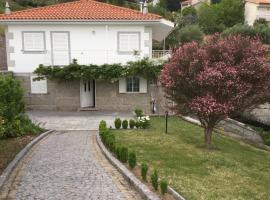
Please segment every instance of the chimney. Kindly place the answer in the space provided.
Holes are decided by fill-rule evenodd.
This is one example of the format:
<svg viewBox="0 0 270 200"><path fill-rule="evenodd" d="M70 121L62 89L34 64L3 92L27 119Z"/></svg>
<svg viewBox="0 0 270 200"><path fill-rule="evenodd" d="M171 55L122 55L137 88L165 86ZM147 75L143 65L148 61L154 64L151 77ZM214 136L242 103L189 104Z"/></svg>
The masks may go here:
<svg viewBox="0 0 270 200"><path fill-rule="evenodd" d="M143 12L143 8L144 0L140 0L139 2L140 6L140 12L142 13Z"/></svg>
<svg viewBox="0 0 270 200"><path fill-rule="evenodd" d="M8 2L6 2L5 9L5 14L8 14L6 15L11 14L11 10Z"/></svg>
<svg viewBox="0 0 270 200"><path fill-rule="evenodd" d="M148 6L146 1L145 0L143 7L143 14L149 13L148 12Z"/></svg>

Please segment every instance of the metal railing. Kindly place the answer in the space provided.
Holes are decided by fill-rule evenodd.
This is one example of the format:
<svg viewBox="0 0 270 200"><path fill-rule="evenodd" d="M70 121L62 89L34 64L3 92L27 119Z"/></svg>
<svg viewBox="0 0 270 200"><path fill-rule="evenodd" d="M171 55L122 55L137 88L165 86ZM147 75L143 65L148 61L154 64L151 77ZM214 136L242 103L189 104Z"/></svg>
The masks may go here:
<svg viewBox="0 0 270 200"><path fill-rule="evenodd" d="M109 64L118 63L126 63L130 61L136 61L144 58L146 55L141 52L129 52L131 53L120 52L113 50L74 50L70 51L64 50L56 50L52 51L48 51L44 53L43 64L46 65L68 65L73 59L77 59L78 64L84 65L95 64L99 65L107 63ZM151 59L165 60L169 58L171 52L167 50L153 50L151 55L149 55L150 59L153 58Z"/></svg>
<svg viewBox="0 0 270 200"><path fill-rule="evenodd" d="M170 59L171 51L169 50L153 50L152 53L152 59L165 60L167 60L169 57Z"/></svg>

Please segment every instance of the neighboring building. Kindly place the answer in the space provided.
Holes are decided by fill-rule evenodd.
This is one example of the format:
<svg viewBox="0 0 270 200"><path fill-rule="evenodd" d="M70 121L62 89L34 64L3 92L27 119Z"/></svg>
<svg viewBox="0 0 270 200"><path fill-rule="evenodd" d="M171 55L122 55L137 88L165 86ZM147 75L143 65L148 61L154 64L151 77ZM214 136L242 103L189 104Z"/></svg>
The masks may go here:
<svg viewBox="0 0 270 200"><path fill-rule="evenodd" d="M253 25L256 19L260 19L261 18L266 19L266 21L270 22L270 0L246 0L245 7L245 20L247 24L252 25Z"/></svg>
<svg viewBox="0 0 270 200"><path fill-rule="evenodd" d="M29 108L37 109L68 110L91 109L129 111L137 107L142 108L146 113L150 113L151 109L150 101L154 99L157 101L157 108L160 113L164 108L164 98L158 94L163 90L155 85L151 85L149 80L139 77L128 77L113 82L97 80L66 82L56 82L48 80L33 81L34 76L33 71L37 68L39 64L48 65L68 65L73 59L77 59L79 64L125 63L129 61L134 61L146 57L151 58L158 54L152 52L152 40L162 41L173 28L174 24L155 14L145 13L92 0L81 0L60 4L10 13L7 5L6 14L0 15L0 24L5 26L6 44L8 70L14 72L15 76L22 81L25 91L26 101ZM134 51L139 52L135 55Z"/></svg>
<svg viewBox="0 0 270 200"><path fill-rule="evenodd" d="M203 3L209 3L210 5L211 0L184 0L186 1L182 1L181 4L181 9L183 9L187 7L192 6L196 8L196 9L200 7Z"/></svg>

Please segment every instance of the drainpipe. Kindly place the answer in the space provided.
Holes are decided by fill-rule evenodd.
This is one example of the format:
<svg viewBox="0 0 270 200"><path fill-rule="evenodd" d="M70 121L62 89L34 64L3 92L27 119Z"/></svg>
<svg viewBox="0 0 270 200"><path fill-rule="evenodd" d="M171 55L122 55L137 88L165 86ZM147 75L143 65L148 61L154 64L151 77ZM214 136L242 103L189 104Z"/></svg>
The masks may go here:
<svg viewBox="0 0 270 200"><path fill-rule="evenodd" d="M7 15L11 14L11 10L8 2L6 2L5 8L5 12L3 12Z"/></svg>

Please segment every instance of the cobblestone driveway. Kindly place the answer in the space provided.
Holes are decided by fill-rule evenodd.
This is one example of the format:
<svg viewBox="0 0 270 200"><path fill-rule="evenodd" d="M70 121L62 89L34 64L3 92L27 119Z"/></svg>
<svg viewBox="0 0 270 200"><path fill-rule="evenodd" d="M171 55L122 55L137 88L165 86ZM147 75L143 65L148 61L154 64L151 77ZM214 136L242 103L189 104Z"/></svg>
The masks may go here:
<svg viewBox="0 0 270 200"><path fill-rule="evenodd" d="M103 156L99 150L95 141L95 132L85 131L57 131L41 141L28 155L23 161L10 184L8 191L3 192L1 198L16 199L20 200L43 199L66 200L70 199L79 200L91 199L107 200L140 199L139 195L131 189L123 178L108 162Z"/></svg>

